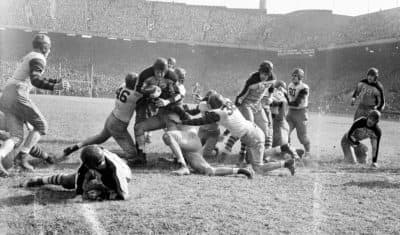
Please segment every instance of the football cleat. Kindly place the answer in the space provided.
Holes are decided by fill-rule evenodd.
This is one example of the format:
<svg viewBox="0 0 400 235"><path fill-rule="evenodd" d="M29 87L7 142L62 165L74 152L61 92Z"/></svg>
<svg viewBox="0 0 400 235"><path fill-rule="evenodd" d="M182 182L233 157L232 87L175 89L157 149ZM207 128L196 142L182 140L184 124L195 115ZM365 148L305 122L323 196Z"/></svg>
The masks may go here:
<svg viewBox="0 0 400 235"><path fill-rule="evenodd" d="M34 168L28 161L29 154L20 152L16 157L16 161L18 166L20 167L22 171L33 172L34 170Z"/></svg>
<svg viewBox="0 0 400 235"><path fill-rule="evenodd" d="M172 171L172 174L175 175L179 176L188 175L190 174L190 170L186 167L184 166L179 169L175 171Z"/></svg>
<svg viewBox="0 0 400 235"><path fill-rule="evenodd" d="M252 169L246 168L241 168L238 170L238 174L242 174L246 176L248 179L252 179L254 175L254 171Z"/></svg>
<svg viewBox="0 0 400 235"><path fill-rule="evenodd" d="M378 163L374 162L371 164L371 168L378 168L379 167Z"/></svg>
<svg viewBox="0 0 400 235"><path fill-rule="evenodd" d="M29 179L29 180L25 182L20 184L21 187L36 187L43 186L44 184L42 179L40 178L33 178Z"/></svg>
<svg viewBox="0 0 400 235"><path fill-rule="evenodd" d="M284 163L284 167L288 169L293 177L294 173L295 175L295 160L293 159L289 159L291 160L286 160Z"/></svg>
<svg viewBox="0 0 400 235"><path fill-rule="evenodd" d="M70 146L64 149L63 151L64 157L68 156L69 155L78 150L79 150L79 146L77 145L72 145L74 146Z"/></svg>

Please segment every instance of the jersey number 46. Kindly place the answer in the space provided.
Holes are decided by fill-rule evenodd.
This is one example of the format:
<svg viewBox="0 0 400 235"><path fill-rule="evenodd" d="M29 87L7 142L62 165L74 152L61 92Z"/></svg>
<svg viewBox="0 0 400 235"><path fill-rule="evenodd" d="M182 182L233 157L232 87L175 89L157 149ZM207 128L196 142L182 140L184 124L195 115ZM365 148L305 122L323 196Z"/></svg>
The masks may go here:
<svg viewBox="0 0 400 235"><path fill-rule="evenodd" d="M125 103L126 102L128 97L130 94L130 92L129 91L122 88L119 88L116 92L116 98L122 102L123 103Z"/></svg>

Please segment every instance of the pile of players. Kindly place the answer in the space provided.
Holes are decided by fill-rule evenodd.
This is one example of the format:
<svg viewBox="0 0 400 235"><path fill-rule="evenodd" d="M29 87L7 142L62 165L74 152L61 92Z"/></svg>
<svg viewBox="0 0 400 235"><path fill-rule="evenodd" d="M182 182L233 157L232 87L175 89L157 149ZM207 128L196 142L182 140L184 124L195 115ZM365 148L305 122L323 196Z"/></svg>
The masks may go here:
<svg viewBox="0 0 400 235"><path fill-rule="evenodd" d="M186 71L182 68L175 68L176 61L173 57L167 60L159 57L153 65L138 74L132 73L127 74L124 81L116 91L115 106L109 115L101 132L67 148L58 156L46 153L37 144L40 138L47 130L47 122L37 107L29 97L29 92L32 86L43 89L68 89L68 82L58 79L44 78L43 73L51 46L50 38L42 33L33 38L33 51L26 55L18 66L12 78L8 80L0 100L0 109L4 114L5 127L0 136L3 141L0 151L0 159L6 158L15 149L19 149L15 159L15 166L26 171L34 171L28 160L29 156L40 158L51 164L64 159L72 153L82 148L80 156L83 163L76 174L62 174L41 178L34 178L22 184L27 187L48 184L62 185L67 188L75 188L78 195L91 199L126 199L128 195L128 182L131 176L127 163L133 165L146 164L145 146L147 133L156 130L164 130L163 141L171 150L174 157L173 161L180 167L172 173L179 175L190 175L189 167L198 173L211 176L239 174L252 178L255 173L262 174L280 168L287 168L291 174L295 175L295 162L300 159L311 159L310 142L307 133L309 87L304 83L305 75L303 69L297 68L293 71L290 84L286 86L285 82L276 79L273 69L273 64L269 61L262 62L257 71L251 74L242 91L233 102L216 91L210 90L203 96L195 94L198 104L192 109L182 103L186 93L184 85ZM359 142L366 138L372 139L373 153L373 165L376 166L380 134L380 130L377 125L384 102L382 85L376 81L379 72L375 69L370 69L367 74L368 78L360 82L353 96L353 104L357 97L361 96L361 102L356 114L357 119L349 131L342 139L342 145L346 160L365 163L367 147ZM213 167L204 159L215 157L222 159L230 155L233 146L239 139L241 143L240 157L237 167ZM112 136L125 153L121 157L99 146ZM289 144L290 133L295 129L304 150L293 149ZM134 138L128 133L128 126L135 113L136 118L134 128ZM0 161L0 176L7 177L9 173ZM217 148L217 143L221 140L221 136L225 136L224 147ZM24 124L28 127L29 132L24 142ZM226 131L221 135L220 126Z"/></svg>

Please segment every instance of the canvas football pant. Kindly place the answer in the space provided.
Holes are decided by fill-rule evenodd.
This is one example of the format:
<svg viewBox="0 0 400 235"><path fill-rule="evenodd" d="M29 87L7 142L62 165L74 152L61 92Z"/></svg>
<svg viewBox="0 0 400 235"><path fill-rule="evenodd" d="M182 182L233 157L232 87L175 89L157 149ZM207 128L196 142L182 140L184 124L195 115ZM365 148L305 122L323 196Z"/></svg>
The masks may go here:
<svg viewBox="0 0 400 235"><path fill-rule="evenodd" d="M44 117L37 107L29 97L29 88L24 84L16 83L18 84L10 84L6 86L0 99L0 110L4 112L5 116L6 129L10 134L14 142L16 147L22 144L24 136L24 132L23 127L25 122L33 126L33 129L24 144L23 148L27 148L27 151L38 142L40 135L45 135L48 130L48 124Z"/></svg>
<svg viewBox="0 0 400 235"><path fill-rule="evenodd" d="M247 153L249 157L250 162L254 170L258 173L263 174L270 171L283 167L283 162L278 162L268 163L264 164L265 144L264 146L265 140L265 136L262 130L258 126L254 124L247 134L240 138L241 142L245 144Z"/></svg>
<svg viewBox="0 0 400 235"><path fill-rule="evenodd" d="M178 159L178 162L184 162L184 165L188 165L197 173L212 176L221 176L233 174L234 172L233 168L225 167L212 167L203 157L201 153L202 149L200 138L193 132L188 132L177 130L167 131L163 136L164 143L171 147L171 150L175 151L178 150L175 154ZM172 145L173 146L177 146L177 149L173 149Z"/></svg>
<svg viewBox="0 0 400 235"><path fill-rule="evenodd" d="M289 125L288 123L285 119L281 120L274 118L273 119L273 136L272 147L280 146L283 145L287 144L289 139Z"/></svg>
<svg viewBox="0 0 400 235"><path fill-rule="evenodd" d="M361 104L360 103L356 110L354 117L354 120L356 120L360 118L361 117L367 117L369 112L372 110L374 110L374 106L368 106Z"/></svg>
<svg viewBox="0 0 400 235"><path fill-rule="evenodd" d="M82 146L81 147L94 144L101 144L108 140L111 137L113 137L117 143L126 154L130 157L136 157L137 153L134 140L132 138L127 129L129 124L117 119L112 112L108 117L105 123L103 130L98 134L94 136L90 137L82 142Z"/></svg>
<svg viewBox="0 0 400 235"><path fill-rule="evenodd" d="M172 112L167 110L164 108L160 108L157 114L139 123L136 123L134 130L137 144L139 148L139 149L143 150L145 142L145 135L144 137L145 132L163 129L168 127L171 123L169 115L173 113Z"/></svg>
<svg viewBox="0 0 400 235"><path fill-rule="evenodd" d="M366 163L368 148L367 146L362 143L354 147L353 147L351 143L348 139L347 136L347 132L343 137L341 141L341 144L344 155L344 158L345 162L352 163Z"/></svg>
<svg viewBox="0 0 400 235"><path fill-rule="evenodd" d="M308 114L306 109L289 109L288 113L286 118L289 125L289 139L290 141L290 136L293 130L296 129L298 139L305 149L305 152L310 152L310 140L309 140L307 132Z"/></svg>
<svg viewBox="0 0 400 235"><path fill-rule="evenodd" d="M209 158L213 157L213 152L216 147L220 134L220 130L218 126L217 125L209 126L211 125L207 125L203 126L200 126L198 132L198 136L200 139L203 146L203 155L205 158Z"/></svg>

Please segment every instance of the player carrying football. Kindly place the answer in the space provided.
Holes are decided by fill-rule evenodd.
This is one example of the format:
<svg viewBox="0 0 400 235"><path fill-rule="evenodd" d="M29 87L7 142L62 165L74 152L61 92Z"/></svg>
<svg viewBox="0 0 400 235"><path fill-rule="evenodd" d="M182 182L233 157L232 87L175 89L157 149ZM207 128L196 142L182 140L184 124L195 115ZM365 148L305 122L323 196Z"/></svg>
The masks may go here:
<svg viewBox="0 0 400 235"><path fill-rule="evenodd" d="M69 83L60 79L46 78L42 76L46 66L48 56L50 52L51 44L50 38L44 34L35 34L32 44L34 50L25 56L17 67L12 78L8 80L3 90L3 94L0 99L0 110L5 113L6 125L6 131L10 132L11 138L5 141L0 150L0 159L8 155L13 149L18 147L22 144L24 137L24 123L29 123L33 128L27 136L15 160L23 170L33 171L33 168L28 161L29 154L40 139L42 135L46 135L48 128L48 124L41 112L31 99L29 94L34 85L37 88L49 90L60 90L68 87ZM37 145L37 149L36 154L32 154L33 157L37 157L44 158L47 162L52 163L53 159L42 151Z"/></svg>
<svg viewBox="0 0 400 235"><path fill-rule="evenodd" d="M375 110L381 111L384 109L385 103L384 93L382 84L377 80L379 75L378 69L374 68L370 68L367 73L367 78L362 80L358 83L356 88L353 94L352 99L351 105L354 105L357 98L359 97L360 101L359 106L358 106L354 116L354 120L355 120L363 116L367 116L370 110Z"/></svg>
<svg viewBox="0 0 400 235"><path fill-rule="evenodd" d="M246 145L246 151L249 156L249 159L255 171L262 174L275 169L283 167L288 168L293 176L295 172L294 159L283 161L264 164L263 159L265 152L265 135L261 129L255 124L250 121L245 119L241 113L236 107L235 105L223 97L219 94L212 94L209 98L207 102L209 110L202 118L186 120L182 120L182 125L202 125L214 123L216 122L229 130L232 136L236 136ZM294 158L296 154L291 149L283 148L282 151L290 151L290 153Z"/></svg>
<svg viewBox="0 0 400 235"><path fill-rule="evenodd" d="M359 141L369 138L371 142L372 150L372 167L378 167L377 161L378 159L379 146L382 133L380 128L378 124L380 117L380 112L376 110L371 110L366 117L360 117L359 119L355 120L350 129L342 138L341 143L345 161L349 163L366 163L368 147Z"/></svg>
<svg viewBox="0 0 400 235"><path fill-rule="evenodd" d="M156 60L153 66L139 74L139 81L136 90L144 95L137 107L137 110L145 109L150 105L154 105L157 109L157 114L151 117L143 119L144 118L137 118L137 122L135 125L135 134L139 157L145 160L144 148L145 142L145 132L149 131L158 130L166 127L169 118L168 115L174 113L174 109L182 111L182 115L185 112L177 106L183 97L177 84L177 77L174 71L167 69L167 62L163 57ZM153 87L158 87L161 89L161 93L157 99L149 97L149 93L153 93Z"/></svg>
<svg viewBox="0 0 400 235"><path fill-rule="evenodd" d="M140 163L140 159L135 159L137 155L136 147L134 141L129 133L127 129L130 121L135 111L137 101L143 96L134 90L137 82L138 76L136 73L128 73L125 78L125 82L117 89L116 94L115 104L114 108L106 120L103 130L98 134L88 138L81 142L66 148L63 152L63 158L83 147L88 145L97 144L101 144L108 140L112 136L118 144L124 151L127 155L127 159Z"/></svg>
<svg viewBox="0 0 400 235"><path fill-rule="evenodd" d="M77 198L82 197L89 200L126 200L129 196L128 183L131 178L131 171L124 161L115 154L97 145L90 145L83 148L80 156L82 163L80 167L76 173L68 174L59 174L47 177L42 177L29 179L27 182L21 184L21 186L28 187L36 187L50 184L55 185L60 185L67 189L76 189Z"/></svg>
<svg viewBox="0 0 400 235"><path fill-rule="evenodd" d="M307 84L303 82L305 75L304 71L300 68L296 68L292 74L292 80L288 87L289 109L287 116L287 120L289 125L289 139L293 130L296 129L298 138L300 142L304 147L305 152L304 157L309 158L311 157L310 152L310 141L307 134L308 112L307 113L308 103L308 99L310 90Z"/></svg>

